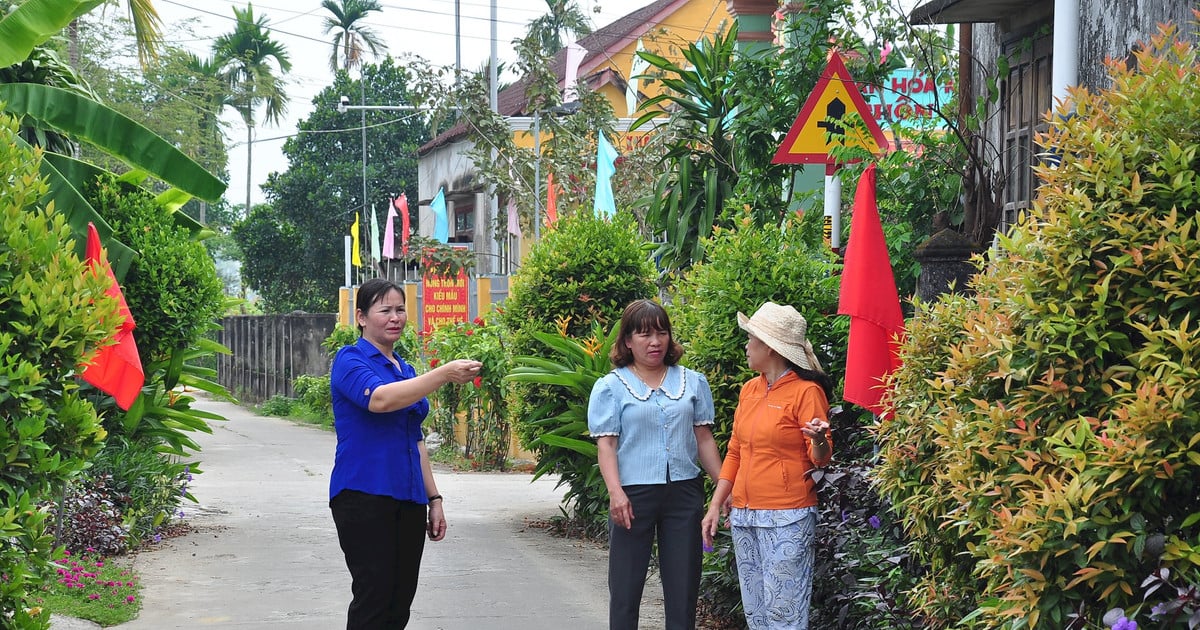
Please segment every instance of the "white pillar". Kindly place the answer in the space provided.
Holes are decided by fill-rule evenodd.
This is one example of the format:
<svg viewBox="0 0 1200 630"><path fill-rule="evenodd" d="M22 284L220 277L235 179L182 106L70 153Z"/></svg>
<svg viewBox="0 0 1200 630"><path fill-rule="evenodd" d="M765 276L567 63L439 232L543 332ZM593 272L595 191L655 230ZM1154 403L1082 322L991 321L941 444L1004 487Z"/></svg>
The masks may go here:
<svg viewBox="0 0 1200 630"><path fill-rule="evenodd" d="M840 231L841 183L840 176L836 168L827 171L825 178L824 216L831 226L830 247L835 250L840 249Z"/></svg>
<svg viewBox="0 0 1200 630"><path fill-rule="evenodd" d="M1052 69L1052 96L1056 102L1065 100L1068 96L1067 88L1078 84L1078 56L1080 32L1080 13L1079 0L1054 0L1054 11Z"/></svg>

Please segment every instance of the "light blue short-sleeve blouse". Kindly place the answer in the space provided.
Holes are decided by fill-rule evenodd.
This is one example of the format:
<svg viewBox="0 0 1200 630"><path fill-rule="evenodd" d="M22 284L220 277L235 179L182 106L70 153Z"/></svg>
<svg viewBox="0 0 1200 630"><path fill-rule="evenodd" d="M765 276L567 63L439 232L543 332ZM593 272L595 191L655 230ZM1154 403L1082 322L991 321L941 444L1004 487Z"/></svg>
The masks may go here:
<svg viewBox="0 0 1200 630"><path fill-rule="evenodd" d="M697 372L678 366L670 366L660 387L652 390L627 367L618 368L598 380L593 387L588 408L589 433L594 437L616 436L619 475L621 486L655 484L692 479L702 474L694 427L713 424L715 415L711 392L706 378Z"/></svg>

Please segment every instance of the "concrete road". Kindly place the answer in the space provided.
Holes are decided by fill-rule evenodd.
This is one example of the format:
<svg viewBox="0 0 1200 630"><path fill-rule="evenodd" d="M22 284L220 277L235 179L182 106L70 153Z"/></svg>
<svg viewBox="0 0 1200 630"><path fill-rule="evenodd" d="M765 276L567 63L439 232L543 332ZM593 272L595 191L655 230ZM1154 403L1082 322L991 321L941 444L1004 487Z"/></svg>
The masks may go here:
<svg viewBox="0 0 1200 630"><path fill-rule="evenodd" d="M203 472L189 488L200 503L183 506L192 532L139 553L133 561L143 583L143 608L137 620L116 627L125 630L163 630L173 628L286 628L297 630L330 630L345 627L345 611L350 599L350 581L327 504L327 490L336 437L330 432L277 419L257 416L233 404L203 400L196 406L226 416L227 422L213 422L213 435L198 434ZM554 537L529 523L557 515L562 491L554 489L554 480L545 478L532 482L529 474L458 473L445 469L436 471L449 526L446 540L427 544L410 628L416 630L520 629L525 630L602 630L607 628L606 550L599 545ZM642 616L643 628L662 627L661 588L653 574L647 585ZM53 630L96 627L73 619L55 618Z"/></svg>

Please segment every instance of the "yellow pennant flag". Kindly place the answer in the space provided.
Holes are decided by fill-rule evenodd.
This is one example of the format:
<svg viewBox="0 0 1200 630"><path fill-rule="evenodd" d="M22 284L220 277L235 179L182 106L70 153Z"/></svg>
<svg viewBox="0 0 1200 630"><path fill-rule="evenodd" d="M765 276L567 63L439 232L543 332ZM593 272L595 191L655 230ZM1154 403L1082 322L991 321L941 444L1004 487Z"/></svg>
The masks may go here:
<svg viewBox="0 0 1200 630"><path fill-rule="evenodd" d="M361 267L362 263L360 253L360 215L356 211L355 220L351 227L352 246L351 259L352 264L357 267Z"/></svg>

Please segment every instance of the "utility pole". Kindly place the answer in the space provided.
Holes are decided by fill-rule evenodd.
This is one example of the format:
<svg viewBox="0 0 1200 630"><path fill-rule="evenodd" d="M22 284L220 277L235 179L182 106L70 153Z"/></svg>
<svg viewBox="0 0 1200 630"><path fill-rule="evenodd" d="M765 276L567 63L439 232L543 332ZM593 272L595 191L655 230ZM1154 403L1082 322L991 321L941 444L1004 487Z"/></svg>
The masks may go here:
<svg viewBox="0 0 1200 630"><path fill-rule="evenodd" d="M490 43L491 47L489 69L489 91L490 107L492 111L498 113L498 21L497 0L490 0ZM494 189L490 199L489 216L485 224L488 231L492 232L493 243L500 243L494 234L496 217L498 217L498 198ZM497 151L494 146L491 150L491 160L494 164L497 159ZM491 258L489 264L494 267L496 266L496 258Z"/></svg>

